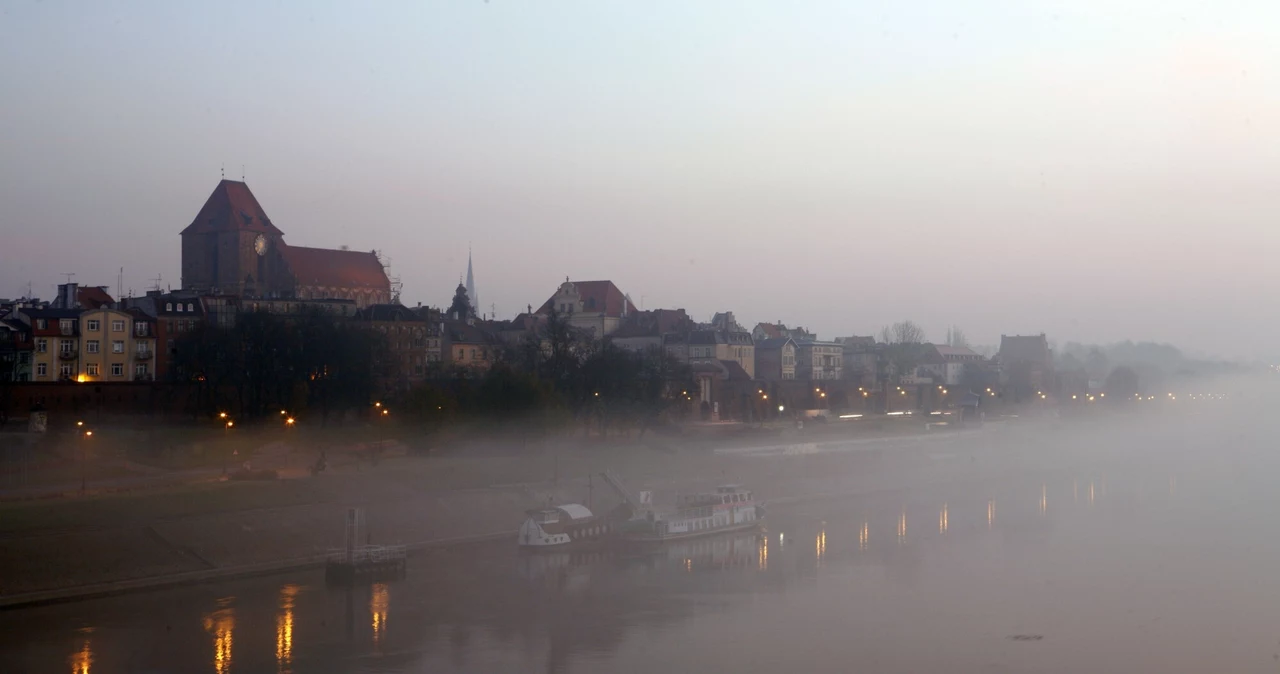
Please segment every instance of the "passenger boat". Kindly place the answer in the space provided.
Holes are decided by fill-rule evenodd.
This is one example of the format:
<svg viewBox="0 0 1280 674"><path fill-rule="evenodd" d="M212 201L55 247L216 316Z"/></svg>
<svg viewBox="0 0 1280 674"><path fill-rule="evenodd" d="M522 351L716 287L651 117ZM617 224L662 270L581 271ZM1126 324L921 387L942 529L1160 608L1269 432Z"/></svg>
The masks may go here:
<svg viewBox="0 0 1280 674"><path fill-rule="evenodd" d="M617 522L606 518L597 517L587 507L580 504L570 503L547 508L526 511L527 518L519 529L518 541L521 548L551 548L573 544L602 540L617 533Z"/></svg>
<svg viewBox="0 0 1280 674"><path fill-rule="evenodd" d="M757 528L763 524L764 508L754 500L752 493L738 485L723 485L710 492L678 496L676 511L664 514L648 511L641 517L629 521L623 533L625 540L642 543L659 543Z"/></svg>

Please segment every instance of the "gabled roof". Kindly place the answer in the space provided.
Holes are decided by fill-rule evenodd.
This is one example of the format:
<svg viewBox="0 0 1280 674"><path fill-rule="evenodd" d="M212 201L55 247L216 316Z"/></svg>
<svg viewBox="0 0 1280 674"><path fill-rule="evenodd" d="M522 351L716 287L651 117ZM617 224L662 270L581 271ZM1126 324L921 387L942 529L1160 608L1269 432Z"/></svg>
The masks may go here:
<svg viewBox="0 0 1280 674"><path fill-rule="evenodd" d="M103 287L93 286L80 286L77 290L77 301L84 309L96 309L115 303L114 299L105 291Z"/></svg>
<svg viewBox="0 0 1280 674"><path fill-rule="evenodd" d="M282 232L273 225L248 187L247 183L222 179L192 222L181 234L245 230L283 236Z"/></svg>
<svg viewBox="0 0 1280 674"><path fill-rule="evenodd" d="M611 317L621 317L624 312L629 313L637 311L636 307L612 281L603 280L601 281L573 281L573 285L583 304L583 313L601 313ZM554 294L537 310L537 314L547 314L551 312L555 298Z"/></svg>
<svg viewBox="0 0 1280 674"><path fill-rule="evenodd" d="M390 282L381 263L373 252L313 248L285 245L281 244L278 248L299 286L311 286L351 288L369 288L390 291Z"/></svg>

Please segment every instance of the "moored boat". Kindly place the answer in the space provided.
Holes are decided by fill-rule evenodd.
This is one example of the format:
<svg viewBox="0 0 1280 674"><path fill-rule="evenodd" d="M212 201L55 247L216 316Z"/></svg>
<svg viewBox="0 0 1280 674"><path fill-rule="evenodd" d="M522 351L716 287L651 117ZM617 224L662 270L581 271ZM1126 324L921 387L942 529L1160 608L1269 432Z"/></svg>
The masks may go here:
<svg viewBox="0 0 1280 674"><path fill-rule="evenodd" d="M549 548L601 540L617 533L617 522L595 516L587 507L580 504L570 503L542 509L526 510L528 517L519 529L518 542L522 548Z"/></svg>
<svg viewBox="0 0 1280 674"><path fill-rule="evenodd" d="M715 491L679 496L676 511L669 513L647 512L641 517L629 521L622 534L627 541L645 543L659 543L759 528L763 523L764 507L755 501L752 493L739 485L721 485Z"/></svg>

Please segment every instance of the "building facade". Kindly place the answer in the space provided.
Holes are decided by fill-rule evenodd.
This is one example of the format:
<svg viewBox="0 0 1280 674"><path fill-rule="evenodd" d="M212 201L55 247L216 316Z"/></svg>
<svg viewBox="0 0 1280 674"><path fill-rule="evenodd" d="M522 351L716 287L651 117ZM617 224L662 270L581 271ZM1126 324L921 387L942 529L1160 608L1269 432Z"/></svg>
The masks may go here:
<svg viewBox="0 0 1280 674"><path fill-rule="evenodd" d="M274 225L245 182L221 180L193 221L182 232L182 289L204 294L263 298L350 299L360 308L391 301L391 284L376 253L291 246L285 242L283 232Z"/></svg>
<svg viewBox="0 0 1280 674"><path fill-rule="evenodd" d="M796 355L797 351L795 342L786 336L781 338L767 338L755 342L755 365L754 374L756 379L765 381L792 380L796 378Z"/></svg>
<svg viewBox="0 0 1280 674"><path fill-rule="evenodd" d="M796 340L796 378L806 380L834 380L841 379L843 375L843 358L844 348L842 344L835 342L827 342L812 340Z"/></svg>
<svg viewBox="0 0 1280 674"><path fill-rule="evenodd" d="M545 316L555 312L565 317L571 327L590 332L598 340L614 333L636 309L627 296L611 281L594 281L572 282L567 278L553 295L538 309L537 314Z"/></svg>

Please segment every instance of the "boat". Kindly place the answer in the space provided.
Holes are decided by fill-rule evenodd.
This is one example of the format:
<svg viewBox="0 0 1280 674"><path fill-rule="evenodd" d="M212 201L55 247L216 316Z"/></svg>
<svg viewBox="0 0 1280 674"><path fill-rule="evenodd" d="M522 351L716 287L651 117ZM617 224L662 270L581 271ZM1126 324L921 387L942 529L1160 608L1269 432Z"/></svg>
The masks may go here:
<svg viewBox="0 0 1280 674"><path fill-rule="evenodd" d="M758 528L763 525L764 511L763 505L756 502L751 491L744 489L741 485L731 484L717 487L714 491L678 496L676 511L664 514L649 510L629 521L623 531L624 540L640 543L660 543Z"/></svg>
<svg viewBox="0 0 1280 674"><path fill-rule="evenodd" d="M617 522L595 516L586 506L574 502L546 508L526 510L527 518L519 529L518 539L520 547L533 549L557 547L603 540L617 533Z"/></svg>

